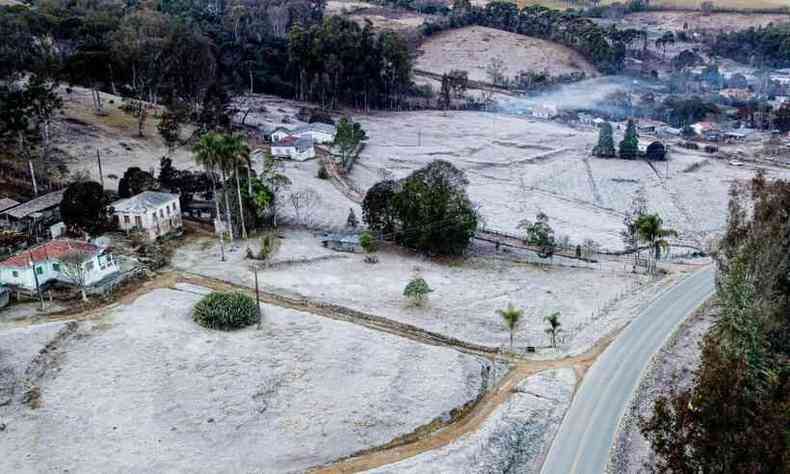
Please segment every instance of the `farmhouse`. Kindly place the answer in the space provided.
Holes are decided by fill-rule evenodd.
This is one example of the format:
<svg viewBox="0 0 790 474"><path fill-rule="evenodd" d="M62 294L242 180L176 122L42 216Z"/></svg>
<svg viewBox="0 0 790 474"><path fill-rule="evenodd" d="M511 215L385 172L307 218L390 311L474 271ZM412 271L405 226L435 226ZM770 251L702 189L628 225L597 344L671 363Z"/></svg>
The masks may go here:
<svg viewBox="0 0 790 474"><path fill-rule="evenodd" d="M84 274L84 286L92 286L107 278L117 275L119 270L116 260L108 250L87 242L67 239L57 239L26 250L0 262L0 283L18 291L31 292L35 291L37 287L45 287L58 282L68 284L75 284L74 280L69 276L70 271L63 262L64 257L71 254L79 255L82 260L82 270Z"/></svg>
<svg viewBox="0 0 790 474"><path fill-rule="evenodd" d="M277 142L292 134L290 130L284 127L277 127L269 134L271 142Z"/></svg>
<svg viewBox="0 0 790 474"><path fill-rule="evenodd" d="M750 100L754 94L748 89L730 88L720 90L719 95L725 98L728 98L734 100L743 101Z"/></svg>
<svg viewBox="0 0 790 474"><path fill-rule="evenodd" d="M169 193L146 191L133 197L115 202L113 206L113 215L119 228L127 232L136 231L143 233L147 239L152 240L163 235L181 230L182 224L178 195Z"/></svg>
<svg viewBox="0 0 790 474"><path fill-rule="evenodd" d="M60 206L65 190L61 190L46 194L19 205L12 207L0 212L0 225L7 228L20 232L28 232L37 223L48 226L60 221Z"/></svg>
<svg viewBox="0 0 790 474"><path fill-rule="evenodd" d="M287 158L299 161L305 161L315 156L315 151L312 138L308 136L300 137L290 135L272 144L271 149L272 156Z"/></svg>

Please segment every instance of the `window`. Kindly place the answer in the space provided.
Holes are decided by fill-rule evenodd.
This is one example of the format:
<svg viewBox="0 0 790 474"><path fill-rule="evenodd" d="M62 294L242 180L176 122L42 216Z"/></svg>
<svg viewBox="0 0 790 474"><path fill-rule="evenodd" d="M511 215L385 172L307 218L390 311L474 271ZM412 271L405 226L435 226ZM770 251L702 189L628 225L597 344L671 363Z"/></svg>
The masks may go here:
<svg viewBox="0 0 790 474"><path fill-rule="evenodd" d="M166 207L168 217L171 213L171 209L169 203Z"/></svg>
<svg viewBox="0 0 790 474"><path fill-rule="evenodd" d="M38 275L42 275L44 270L43 266L37 266L36 268L36 272Z"/></svg>
<svg viewBox="0 0 790 474"><path fill-rule="evenodd" d="M12 273L12 277L14 278L18 278L19 276L19 272L15 270L13 270Z"/></svg>
<svg viewBox="0 0 790 474"><path fill-rule="evenodd" d="M142 221L141 216L134 216L135 224L136 227L141 228L142 228Z"/></svg>
<svg viewBox="0 0 790 474"><path fill-rule="evenodd" d="M61 268L59 263L53 263L52 268L53 266L53 271L58 272L60 272Z"/></svg>
<svg viewBox="0 0 790 474"><path fill-rule="evenodd" d="M85 270L88 271L92 271L94 268L94 263L91 259L91 261L88 261L85 265Z"/></svg>
<svg viewBox="0 0 790 474"><path fill-rule="evenodd" d="M164 218L164 210L162 209L160 209L159 212L160 217Z"/></svg>
<svg viewBox="0 0 790 474"><path fill-rule="evenodd" d="M125 224L129 224L130 222L130 216L128 215L124 215L123 218Z"/></svg>

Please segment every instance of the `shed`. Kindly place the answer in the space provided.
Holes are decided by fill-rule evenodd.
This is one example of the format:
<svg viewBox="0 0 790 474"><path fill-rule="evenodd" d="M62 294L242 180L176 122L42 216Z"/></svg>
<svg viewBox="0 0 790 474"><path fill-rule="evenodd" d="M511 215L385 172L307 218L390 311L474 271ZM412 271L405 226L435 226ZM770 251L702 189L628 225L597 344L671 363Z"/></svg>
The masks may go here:
<svg viewBox="0 0 790 474"><path fill-rule="evenodd" d="M324 247L337 251L357 253L362 250L360 243L359 234L351 234L335 233L333 234L324 234L320 239Z"/></svg>
<svg viewBox="0 0 790 474"><path fill-rule="evenodd" d="M9 227L16 231L25 232L31 227L34 221L50 225L60 220L60 206L65 190L59 190L38 197L19 205L10 208L4 211L0 211L0 221L7 227Z"/></svg>

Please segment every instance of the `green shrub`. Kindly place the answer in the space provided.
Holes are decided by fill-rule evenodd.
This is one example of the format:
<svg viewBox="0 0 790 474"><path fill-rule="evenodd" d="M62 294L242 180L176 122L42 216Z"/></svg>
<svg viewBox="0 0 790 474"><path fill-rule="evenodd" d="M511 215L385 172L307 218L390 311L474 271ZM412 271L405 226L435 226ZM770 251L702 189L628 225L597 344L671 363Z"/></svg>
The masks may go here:
<svg viewBox="0 0 790 474"><path fill-rule="evenodd" d="M255 301L250 297L241 293L222 293L216 292L206 296L197 303L193 310L193 320L202 326L212 329L227 330L238 329L257 322L258 314Z"/></svg>

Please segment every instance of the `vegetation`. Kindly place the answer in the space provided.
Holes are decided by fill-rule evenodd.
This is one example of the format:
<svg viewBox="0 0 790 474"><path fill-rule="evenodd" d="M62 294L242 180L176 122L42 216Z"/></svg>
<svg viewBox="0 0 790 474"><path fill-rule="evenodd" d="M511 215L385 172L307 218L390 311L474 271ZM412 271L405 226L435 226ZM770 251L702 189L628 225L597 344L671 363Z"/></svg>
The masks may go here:
<svg viewBox="0 0 790 474"><path fill-rule="evenodd" d="M145 191L155 190L159 190L159 182L148 172L142 170L138 167L129 167L121 178L118 183L118 193L120 198L128 198Z"/></svg>
<svg viewBox="0 0 790 474"><path fill-rule="evenodd" d="M551 344L553 348L557 348L557 338L558 334L562 331L561 327L561 323L559 319L560 315L559 311L545 317L544 320L548 323L549 327L544 331L549 335L551 339Z"/></svg>
<svg viewBox="0 0 790 474"><path fill-rule="evenodd" d="M193 310L193 320L202 326L211 329L216 329L225 331L242 328L256 323L258 319L257 306L255 300L249 296L242 293L225 293L215 292L206 296L197 303Z"/></svg>
<svg viewBox="0 0 790 474"><path fill-rule="evenodd" d="M432 290L424 279L420 277L414 277L406 286L404 289L403 295L407 298L416 306L423 306Z"/></svg>
<svg viewBox="0 0 790 474"><path fill-rule="evenodd" d="M364 220L372 231L379 233L386 239L391 239L404 246L434 255L460 255L467 247L477 227L477 214L466 193L467 179L463 173L448 162L437 160L398 182L386 180L376 184L368 191L362 205Z"/></svg>
<svg viewBox="0 0 790 474"><path fill-rule="evenodd" d="M346 222L346 227L353 230L356 230L359 224L359 222L355 212L353 208L350 208L348 216Z"/></svg>
<svg viewBox="0 0 790 474"><path fill-rule="evenodd" d="M508 304L507 308L497 310L497 313L501 318L506 327L509 332L510 340L510 350L513 351L514 335L515 331L518 327L522 319L524 312L522 309L516 307L511 304Z"/></svg>
<svg viewBox="0 0 790 474"><path fill-rule="evenodd" d="M665 146L660 142L657 141L652 143L647 147L646 154L646 158L651 161L663 161L666 159L667 151Z"/></svg>
<svg viewBox="0 0 790 474"><path fill-rule="evenodd" d="M661 250L669 247L668 237L677 236L677 232L671 229L667 229L663 227L663 221L658 214L645 214L639 216L635 222L636 229L640 240L650 245L654 250L654 256L657 261L660 258Z"/></svg>
<svg viewBox="0 0 790 474"><path fill-rule="evenodd" d="M624 138L619 145L619 157L622 159L636 159L639 155L639 141L635 123L633 119L629 119Z"/></svg>
<svg viewBox="0 0 790 474"><path fill-rule="evenodd" d="M365 131L362 129L360 124L343 116L337 124L334 148L339 155L341 168L346 173L350 171L362 144L367 138Z"/></svg>
<svg viewBox="0 0 790 474"><path fill-rule="evenodd" d="M539 248L538 255L542 258L548 258L553 256L556 248L556 241L554 231L549 224L549 218L545 213L539 212L534 222L527 220L521 221L518 227L525 231L525 243Z"/></svg>
<svg viewBox="0 0 790 474"><path fill-rule="evenodd" d="M771 67L783 68L790 67L790 24L779 23L727 33L723 33L716 37L711 46L713 53L719 56L730 58L747 64L759 60L759 64Z"/></svg>
<svg viewBox="0 0 790 474"><path fill-rule="evenodd" d="M599 136L597 145L593 149L593 155L597 157L606 158L615 158L616 153L613 136L613 128L609 122L604 122L599 129Z"/></svg>
<svg viewBox="0 0 790 474"><path fill-rule="evenodd" d="M731 196L728 228L716 256L719 266L717 293L719 319L704 341L701 366L696 370L691 388L675 391L657 400L652 415L641 421L641 429L657 455L656 471L662 473L695 472L723 472L778 473L786 471L790 457L790 438L787 425L790 406L790 254L790 223L786 214L790 200L790 183L781 181L769 182L759 174L751 184L751 189L734 187ZM747 209L746 192L752 198Z"/></svg>
<svg viewBox="0 0 790 474"><path fill-rule="evenodd" d="M106 228L108 219L107 200L100 184L92 181L84 181L71 184L64 193L60 206L61 217L65 225L72 230L79 230L94 234Z"/></svg>
<svg viewBox="0 0 790 474"><path fill-rule="evenodd" d="M376 239L370 231L364 231L359 237L359 241L360 245L364 252L369 254L374 252L377 250L377 246Z"/></svg>

